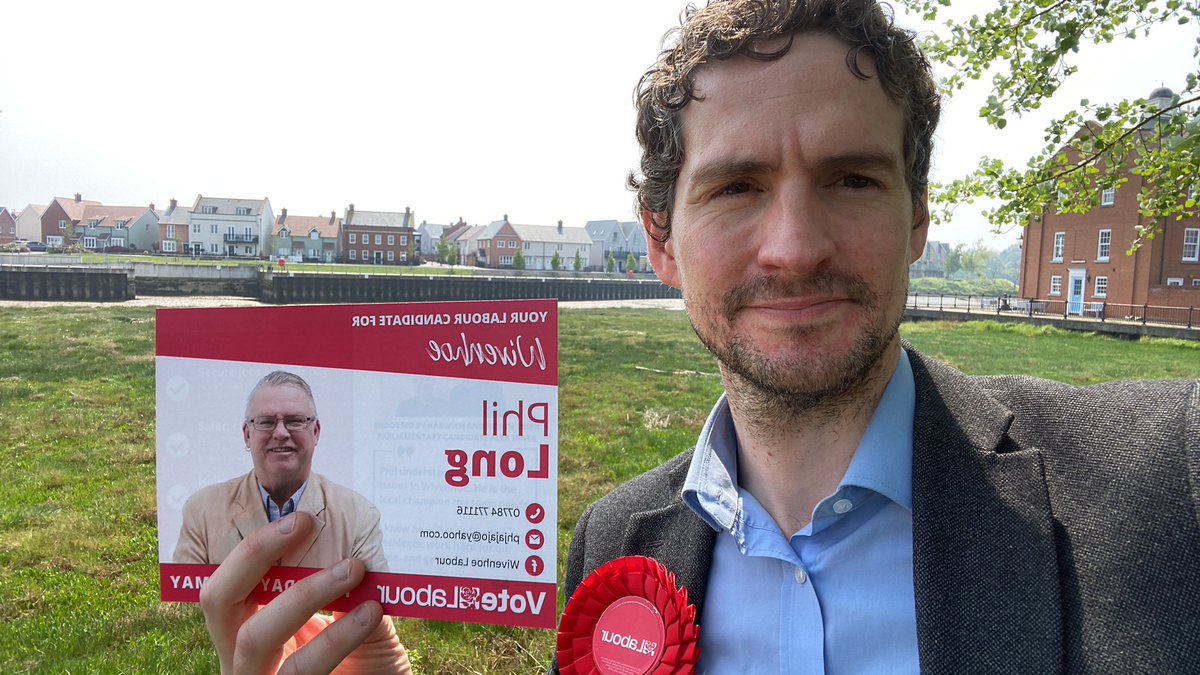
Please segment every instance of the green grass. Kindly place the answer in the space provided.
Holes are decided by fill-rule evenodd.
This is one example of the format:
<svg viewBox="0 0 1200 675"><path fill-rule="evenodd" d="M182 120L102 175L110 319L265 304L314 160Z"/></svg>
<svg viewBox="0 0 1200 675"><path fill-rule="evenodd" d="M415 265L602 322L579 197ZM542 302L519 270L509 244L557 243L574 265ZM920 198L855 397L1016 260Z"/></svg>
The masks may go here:
<svg viewBox="0 0 1200 675"><path fill-rule="evenodd" d="M6 469L0 496L0 673L216 673L216 663L197 608L158 602L154 490L154 421L153 310L112 307L96 309L64 306L47 309L0 309L0 460ZM569 535L583 506L621 482L690 446L720 388L713 359L698 345L682 312L647 310L565 310L560 313L560 567L564 562ZM1151 340L1124 342L1103 337L986 323L906 323L902 334L918 347L972 373L1025 373L1080 383L1125 377L1200 377L1200 343ZM553 634L544 631L403 620L399 628L421 673L528 673L543 670L553 649Z"/></svg>

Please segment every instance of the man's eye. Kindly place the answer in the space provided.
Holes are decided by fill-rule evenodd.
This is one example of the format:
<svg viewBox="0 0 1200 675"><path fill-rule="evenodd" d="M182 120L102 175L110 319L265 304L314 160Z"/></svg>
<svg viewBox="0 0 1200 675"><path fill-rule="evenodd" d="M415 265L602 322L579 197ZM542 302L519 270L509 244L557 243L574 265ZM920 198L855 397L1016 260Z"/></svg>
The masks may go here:
<svg viewBox="0 0 1200 675"><path fill-rule="evenodd" d="M750 191L750 186L745 182L736 182L725 186L717 191L717 196L727 196L741 194Z"/></svg>
<svg viewBox="0 0 1200 675"><path fill-rule="evenodd" d="M852 175L854 176L847 176L841 179L842 186L852 189L865 189L872 186L874 182L870 179L862 176Z"/></svg>

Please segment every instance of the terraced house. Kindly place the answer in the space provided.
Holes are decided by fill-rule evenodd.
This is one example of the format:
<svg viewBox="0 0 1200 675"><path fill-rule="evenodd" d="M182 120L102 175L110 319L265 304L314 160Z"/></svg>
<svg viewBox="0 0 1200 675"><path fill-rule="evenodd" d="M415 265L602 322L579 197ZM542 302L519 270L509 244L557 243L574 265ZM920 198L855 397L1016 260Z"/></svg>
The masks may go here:
<svg viewBox="0 0 1200 675"><path fill-rule="evenodd" d="M271 245L274 257L282 257L293 262L334 262L340 257L339 242L342 221L332 210L329 217L289 215L287 208L283 208L275 224Z"/></svg>
<svg viewBox="0 0 1200 675"><path fill-rule="evenodd" d="M274 215L268 198L252 199L209 197L198 195L192 208L187 214L187 232L179 232L176 227L173 241L179 242L172 247L184 253L218 255L247 258L267 258L270 254L270 237L275 221ZM171 252L165 237L162 250L167 253Z"/></svg>

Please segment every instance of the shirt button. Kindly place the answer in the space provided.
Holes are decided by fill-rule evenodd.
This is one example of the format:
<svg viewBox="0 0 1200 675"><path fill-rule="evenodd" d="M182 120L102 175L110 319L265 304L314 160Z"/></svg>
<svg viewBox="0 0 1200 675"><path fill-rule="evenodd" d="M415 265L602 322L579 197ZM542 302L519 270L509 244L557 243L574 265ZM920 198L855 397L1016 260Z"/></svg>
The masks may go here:
<svg viewBox="0 0 1200 675"><path fill-rule="evenodd" d="M839 499L833 503L832 507L835 513L839 514L843 514L849 511L853 508L853 503L848 499Z"/></svg>
<svg viewBox="0 0 1200 675"><path fill-rule="evenodd" d="M800 567L796 567L794 571L794 577L796 582L802 585L806 583L807 579L807 575L804 569Z"/></svg>

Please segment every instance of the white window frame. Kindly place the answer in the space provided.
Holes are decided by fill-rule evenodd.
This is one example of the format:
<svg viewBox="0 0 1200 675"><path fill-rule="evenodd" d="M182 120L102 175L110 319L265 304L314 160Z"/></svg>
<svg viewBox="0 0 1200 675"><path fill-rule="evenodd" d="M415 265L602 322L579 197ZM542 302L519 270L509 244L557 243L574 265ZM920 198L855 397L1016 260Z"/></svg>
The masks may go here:
<svg viewBox="0 0 1200 675"><path fill-rule="evenodd" d="M114 222L114 229L126 229L127 220L118 220Z"/></svg>
<svg viewBox="0 0 1200 675"><path fill-rule="evenodd" d="M350 232L352 233L348 233L348 243L351 244L355 244L357 243L356 238L356 233Z"/></svg>
<svg viewBox="0 0 1200 675"><path fill-rule="evenodd" d="M408 261L407 257L407 253L403 250L400 254L400 261L401 263L405 263Z"/></svg>
<svg viewBox="0 0 1200 675"><path fill-rule="evenodd" d="M1094 280L1093 297L1100 297L1107 298L1108 276L1095 276Z"/></svg>
<svg viewBox="0 0 1200 675"><path fill-rule="evenodd" d="M1200 228L1185 228L1183 242L1183 251L1182 262L1196 262L1200 261Z"/></svg>
<svg viewBox="0 0 1200 675"><path fill-rule="evenodd" d="M1053 242L1051 262L1062 262L1064 258L1065 246L1065 232L1055 232Z"/></svg>
<svg viewBox="0 0 1200 675"><path fill-rule="evenodd" d="M1061 296L1062 280L1062 275L1053 275L1050 277L1049 290L1049 295L1054 296Z"/></svg>
<svg viewBox="0 0 1200 675"><path fill-rule="evenodd" d="M507 265L508 266L512 266L514 257L512 256L500 256L499 260L499 264L503 266Z"/></svg>
<svg viewBox="0 0 1200 675"><path fill-rule="evenodd" d="M96 237L92 236L85 236L83 239L83 244L84 248L91 249L95 249L97 245Z"/></svg>
<svg viewBox="0 0 1200 675"><path fill-rule="evenodd" d="M114 237L109 240L109 246L114 247L126 247L126 238Z"/></svg>
<svg viewBox="0 0 1200 675"><path fill-rule="evenodd" d="M387 234L387 243L390 247L395 245L395 235L391 234Z"/></svg>
<svg viewBox="0 0 1200 675"><path fill-rule="evenodd" d="M408 246L407 235L401 235L400 237L399 244L402 246Z"/></svg>
<svg viewBox="0 0 1200 675"><path fill-rule="evenodd" d="M280 229L278 237L283 238L290 238L291 236L290 231L285 227Z"/></svg>
<svg viewBox="0 0 1200 675"><path fill-rule="evenodd" d="M220 233L219 232L219 225L215 223L213 223L210 227L210 233L215 235Z"/></svg>
<svg viewBox="0 0 1200 675"><path fill-rule="evenodd" d="M378 233L377 232L374 236L374 243L377 247L382 245L382 235Z"/></svg>
<svg viewBox="0 0 1200 675"><path fill-rule="evenodd" d="M174 240L176 235L175 230L175 225L170 223L167 227L166 239Z"/></svg>
<svg viewBox="0 0 1200 675"><path fill-rule="evenodd" d="M61 229L66 229L67 224L67 220L59 220L58 223L58 228Z"/></svg>
<svg viewBox="0 0 1200 675"><path fill-rule="evenodd" d="M309 233L310 240L316 241L320 239L320 235L318 230L314 229Z"/></svg>
<svg viewBox="0 0 1200 675"><path fill-rule="evenodd" d="M353 261L357 259L356 254L357 253L356 249L349 249L348 254L349 252L348 259L352 261Z"/></svg>
<svg viewBox="0 0 1200 675"><path fill-rule="evenodd" d="M220 244L216 243L210 243L210 252L213 254L220 254Z"/></svg>
<svg viewBox="0 0 1200 675"><path fill-rule="evenodd" d="M1179 277L1168 277L1165 284L1169 287L1183 287L1183 278Z"/></svg>
<svg viewBox="0 0 1200 675"><path fill-rule="evenodd" d="M1096 262L1107 262L1110 260L1111 246L1111 241L1112 229L1101 229L1098 233L1098 241Z"/></svg>
<svg viewBox="0 0 1200 675"><path fill-rule="evenodd" d="M390 263L395 261L395 254L394 250L389 249L387 252L387 261Z"/></svg>
<svg viewBox="0 0 1200 675"><path fill-rule="evenodd" d="M170 239L162 241L162 251L165 253L176 253L176 242Z"/></svg>
<svg viewBox="0 0 1200 675"><path fill-rule="evenodd" d="M217 206L203 206L201 209L201 214L205 214L210 215L217 213Z"/></svg>
<svg viewBox="0 0 1200 675"><path fill-rule="evenodd" d="M48 247L61 247L63 244L63 237L58 235L50 235L46 237L46 243Z"/></svg>
<svg viewBox="0 0 1200 675"><path fill-rule="evenodd" d="M251 214L251 209L247 207L236 207L236 215L246 216Z"/></svg>
<svg viewBox="0 0 1200 675"><path fill-rule="evenodd" d="M1101 190L1100 199L1100 207L1110 207L1115 205L1115 197L1116 187L1109 187Z"/></svg>

